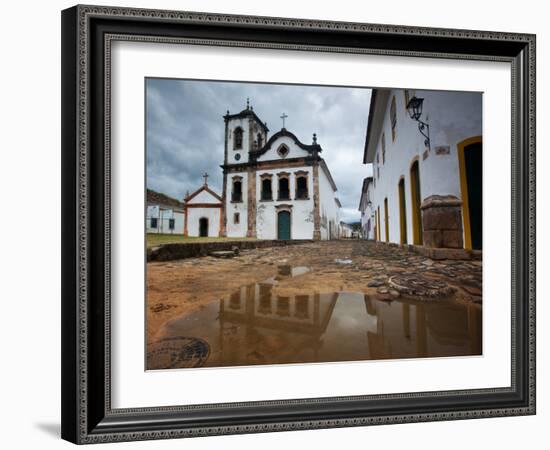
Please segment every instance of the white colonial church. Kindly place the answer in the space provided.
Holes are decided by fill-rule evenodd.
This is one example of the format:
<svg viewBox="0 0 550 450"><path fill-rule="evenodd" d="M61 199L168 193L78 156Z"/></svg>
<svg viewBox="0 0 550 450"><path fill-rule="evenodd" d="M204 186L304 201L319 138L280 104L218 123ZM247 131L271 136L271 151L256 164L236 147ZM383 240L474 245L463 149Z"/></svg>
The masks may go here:
<svg viewBox="0 0 550 450"><path fill-rule="evenodd" d="M246 237L264 239L334 239L339 237L339 217L340 203L336 196L337 189L326 163L320 155L322 150L314 133L312 144L304 144L292 133L285 128L284 120L287 116L283 113L283 128L271 136L265 123L261 121L247 101L247 107L238 114L225 114L225 137L223 169L223 191L221 197L210 190L206 183L196 192L186 197L186 234L190 236L223 236L239 238Z"/></svg>

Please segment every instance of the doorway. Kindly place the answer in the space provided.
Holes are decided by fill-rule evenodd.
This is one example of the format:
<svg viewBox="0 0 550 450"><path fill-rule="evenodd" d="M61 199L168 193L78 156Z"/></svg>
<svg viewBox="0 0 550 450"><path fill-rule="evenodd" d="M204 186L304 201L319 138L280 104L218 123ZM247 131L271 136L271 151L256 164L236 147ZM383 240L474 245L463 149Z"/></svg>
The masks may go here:
<svg viewBox="0 0 550 450"><path fill-rule="evenodd" d="M404 178L401 178L398 185L399 206L400 220L400 244L407 244L407 228L406 211L405 188L405 183Z"/></svg>
<svg viewBox="0 0 550 450"><path fill-rule="evenodd" d="M388 200L386 197L384 200L384 212L385 232L385 242L389 242L390 241L389 236L389 219L388 204Z"/></svg>
<svg viewBox="0 0 550 450"><path fill-rule="evenodd" d="M278 240L291 240L291 221L290 212L286 211L280 211L278 214Z"/></svg>
<svg viewBox="0 0 550 450"><path fill-rule="evenodd" d="M462 142L458 146L458 153L460 170L462 202L463 202L463 218L464 226L465 248L480 250L482 249L482 144L481 137L475 137Z"/></svg>
<svg viewBox="0 0 550 450"><path fill-rule="evenodd" d="M422 245L423 243L421 209L421 193L420 184L419 165L418 160L415 160L410 169L411 191L411 199L413 234L413 244L418 245Z"/></svg>
<svg viewBox="0 0 550 450"><path fill-rule="evenodd" d="M209 223L208 222L208 218L204 218L204 217L199 219L199 236L202 237L207 237L208 235L208 227Z"/></svg>

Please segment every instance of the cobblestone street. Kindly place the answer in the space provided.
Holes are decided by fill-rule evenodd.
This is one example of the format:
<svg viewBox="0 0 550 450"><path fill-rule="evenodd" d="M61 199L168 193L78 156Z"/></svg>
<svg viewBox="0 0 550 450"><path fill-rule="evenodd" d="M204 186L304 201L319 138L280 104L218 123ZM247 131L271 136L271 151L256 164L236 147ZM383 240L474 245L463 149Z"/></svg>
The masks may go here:
<svg viewBox="0 0 550 450"><path fill-rule="evenodd" d="M167 321L199 311L211 304L227 298L238 289L270 279L276 281L270 290L274 296L294 296L343 292L363 293L373 300L389 303L396 300L435 304L439 303L463 305L481 311L482 262L477 260L451 260L435 261L393 245L357 240L342 240L338 241L325 241L293 246L242 251L237 257L225 259L206 257L147 264L148 296L148 342L153 342Z"/></svg>

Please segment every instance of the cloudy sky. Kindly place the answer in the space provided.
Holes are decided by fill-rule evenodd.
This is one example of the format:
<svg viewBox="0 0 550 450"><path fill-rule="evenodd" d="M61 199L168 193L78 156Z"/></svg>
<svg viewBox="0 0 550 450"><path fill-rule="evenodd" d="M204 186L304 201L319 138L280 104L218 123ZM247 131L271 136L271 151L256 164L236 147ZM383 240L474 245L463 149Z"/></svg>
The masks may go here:
<svg viewBox="0 0 550 450"><path fill-rule="evenodd" d="M363 178L370 175L370 168L362 164L363 151L371 92L369 89L243 83L156 79L146 79L146 99L147 187L182 200L186 191L193 192L203 184L202 173L209 172L209 186L221 195L223 154L224 148L224 116L226 112L237 113L245 108L247 96L256 113L270 128L268 138L282 128L281 114L285 112L288 116L284 126L306 144L312 144L312 133L317 133L318 141L323 150L321 156L325 159L338 188L337 194L342 204L342 220L347 221L359 220L358 206Z"/></svg>

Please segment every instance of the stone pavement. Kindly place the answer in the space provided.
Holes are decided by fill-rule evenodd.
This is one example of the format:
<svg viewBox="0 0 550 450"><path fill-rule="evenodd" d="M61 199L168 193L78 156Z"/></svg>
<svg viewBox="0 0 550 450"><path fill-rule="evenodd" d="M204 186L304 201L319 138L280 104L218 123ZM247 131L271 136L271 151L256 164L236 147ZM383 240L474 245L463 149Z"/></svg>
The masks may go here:
<svg viewBox="0 0 550 450"><path fill-rule="evenodd" d="M481 303L482 285L482 262L475 260L449 260L435 261L403 249L397 246L359 240L341 240L316 242L293 246L242 251L238 257L227 259L205 257L166 262L147 263L147 318L148 338L152 338L163 323L173 317L202 308L207 304L227 297L238 288L274 277L280 280L275 289L278 295L293 295L312 292L325 293L338 291L361 292L372 296L379 300L391 301L400 297L418 301L445 301ZM291 268L297 269L298 276L285 276Z"/></svg>
<svg viewBox="0 0 550 450"><path fill-rule="evenodd" d="M360 240L319 241L318 242L286 247L248 250L242 251L238 257L227 259L205 257L166 262L147 263L147 320L148 336L154 335L160 325L172 317L199 309L209 303L226 297L240 287L275 277L281 279L276 288L279 295L296 295L314 292L361 292L372 296L377 299L390 301L401 297L419 301L434 301L442 299L463 302L481 302L482 273L482 261L469 260L465 261L453 260L435 261L403 249L397 246ZM298 268L299 276L284 276L290 268Z"/></svg>

